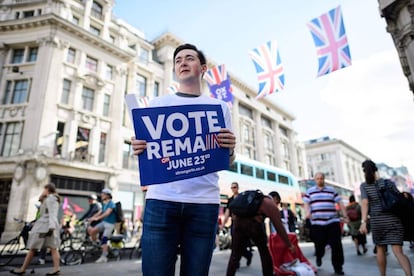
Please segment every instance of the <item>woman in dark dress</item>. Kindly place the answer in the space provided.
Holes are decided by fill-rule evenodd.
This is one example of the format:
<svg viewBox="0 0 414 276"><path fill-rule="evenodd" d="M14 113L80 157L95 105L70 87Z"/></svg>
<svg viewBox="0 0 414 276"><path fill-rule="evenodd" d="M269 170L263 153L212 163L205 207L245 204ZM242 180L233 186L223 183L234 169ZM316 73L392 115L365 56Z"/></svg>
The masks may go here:
<svg viewBox="0 0 414 276"><path fill-rule="evenodd" d="M385 184L381 179L376 179L377 166L370 160L366 160L362 164L366 182L362 183L360 187L362 204L362 216L360 232L366 235L367 231L366 222L369 210L371 228L374 242L377 248L377 252L376 257L381 276L386 276L386 249L387 245L391 245L394 254L405 273L406 276L412 276L411 265L409 260L402 250L404 231L403 225L398 217L391 213L382 211L382 209L378 190L377 192L376 184L380 186Z"/></svg>

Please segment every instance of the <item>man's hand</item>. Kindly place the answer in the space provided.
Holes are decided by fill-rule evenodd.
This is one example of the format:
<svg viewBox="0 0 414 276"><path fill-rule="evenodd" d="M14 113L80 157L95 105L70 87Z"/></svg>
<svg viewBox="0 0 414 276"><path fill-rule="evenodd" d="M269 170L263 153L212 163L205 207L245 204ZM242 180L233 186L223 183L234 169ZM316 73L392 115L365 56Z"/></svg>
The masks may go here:
<svg viewBox="0 0 414 276"><path fill-rule="evenodd" d="M144 140L138 140L134 137L131 137L131 144L133 151L134 155L138 155L140 154L146 149L147 145L146 141Z"/></svg>
<svg viewBox="0 0 414 276"><path fill-rule="evenodd" d="M367 234L368 230L367 232L367 229L365 221L364 223L361 223L359 230L360 233L363 234Z"/></svg>
<svg viewBox="0 0 414 276"><path fill-rule="evenodd" d="M228 129L221 129L219 134L218 135L218 136L220 147L227 148L231 149L230 150L230 153L235 150L234 149L236 144L236 138L232 132Z"/></svg>

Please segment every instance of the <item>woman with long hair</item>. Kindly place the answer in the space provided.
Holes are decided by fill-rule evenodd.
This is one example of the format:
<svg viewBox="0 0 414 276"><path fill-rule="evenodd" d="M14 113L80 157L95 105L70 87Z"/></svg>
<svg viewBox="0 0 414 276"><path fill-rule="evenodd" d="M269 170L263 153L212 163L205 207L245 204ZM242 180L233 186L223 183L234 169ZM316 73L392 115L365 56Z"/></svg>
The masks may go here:
<svg viewBox="0 0 414 276"><path fill-rule="evenodd" d="M378 187L380 185L384 182L376 177L377 168L375 163L371 160L367 160L362 163L362 166L365 177L365 182L360 185L362 204L362 217L360 231L363 235L367 233L366 223L369 209L370 221L374 244L376 245L377 251L376 257L381 276L386 276L386 246L391 244L392 250L400 265L404 271L406 276L412 276L411 265L409 260L402 250L404 230L401 220L397 216L390 212L386 212L382 210ZM396 190L395 184L392 183L392 184Z"/></svg>
<svg viewBox="0 0 414 276"><path fill-rule="evenodd" d="M56 191L56 186L52 183L45 185L40 198L44 198L39 210L40 216L34 224L30 232L27 246L29 250L22 265L19 270L10 270L10 274L20 275L24 275L26 270L37 250L43 249L42 247L50 248L53 262L53 272L45 274L48 275L60 275L60 257L58 249L60 243L59 232L58 209L59 211L60 198Z"/></svg>

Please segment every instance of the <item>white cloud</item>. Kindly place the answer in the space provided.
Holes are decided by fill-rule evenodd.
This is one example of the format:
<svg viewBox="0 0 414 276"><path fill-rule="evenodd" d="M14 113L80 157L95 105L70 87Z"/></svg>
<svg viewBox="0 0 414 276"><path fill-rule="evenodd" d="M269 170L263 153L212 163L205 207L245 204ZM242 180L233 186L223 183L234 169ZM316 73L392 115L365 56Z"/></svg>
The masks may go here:
<svg viewBox="0 0 414 276"><path fill-rule="evenodd" d="M375 54L366 59L354 61L352 66L331 74L326 86L321 90L321 99L338 112L340 120L337 128L333 133L335 137L348 143L370 157L377 162L383 162L393 166L406 165L412 175L414 171L414 108L413 95L408 86L408 82L402 71L396 51L392 50Z"/></svg>

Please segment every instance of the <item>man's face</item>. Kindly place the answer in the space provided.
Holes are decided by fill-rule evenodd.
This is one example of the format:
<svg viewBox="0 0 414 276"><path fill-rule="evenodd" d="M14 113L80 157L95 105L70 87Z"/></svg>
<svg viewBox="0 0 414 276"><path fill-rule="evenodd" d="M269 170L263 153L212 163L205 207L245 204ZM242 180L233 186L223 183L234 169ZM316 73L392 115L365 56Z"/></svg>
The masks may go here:
<svg viewBox="0 0 414 276"><path fill-rule="evenodd" d="M234 184L231 185L231 189L233 193L234 194L238 194L238 185Z"/></svg>
<svg viewBox="0 0 414 276"><path fill-rule="evenodd" d="M324 184L324 176L321 174L317 174L315 177L315 181L318 187L322 187Z"/></svg>
<svg viewBox="0 0 414 276"><path fill-rule="evenodd" d="M174 62L174 70L178 80L182 81L189 80L195 78L199 78L207 69L206 65L201 65L200 60L196 51L189 49L184 49L179 52L176 56Z"/></svg>

